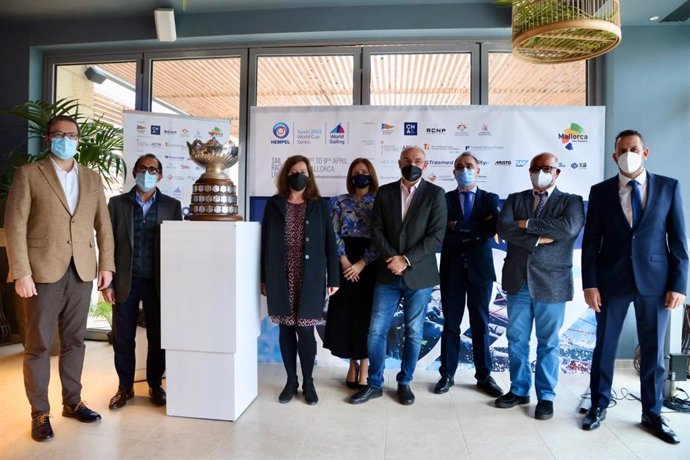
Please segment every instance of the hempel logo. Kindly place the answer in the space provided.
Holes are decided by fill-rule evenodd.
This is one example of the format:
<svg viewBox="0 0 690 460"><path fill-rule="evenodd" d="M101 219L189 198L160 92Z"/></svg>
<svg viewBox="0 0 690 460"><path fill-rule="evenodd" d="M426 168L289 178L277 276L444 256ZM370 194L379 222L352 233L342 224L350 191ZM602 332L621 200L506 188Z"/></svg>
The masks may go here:
<svg viewBox="0 0 690 460"><path fill-rule="evenodd" d="M290 141L286 138L289 134L290 130L287 124L283 122L277 122L272 129L273 135L277 138L270 141L271 144L290 144Z"/></svg>

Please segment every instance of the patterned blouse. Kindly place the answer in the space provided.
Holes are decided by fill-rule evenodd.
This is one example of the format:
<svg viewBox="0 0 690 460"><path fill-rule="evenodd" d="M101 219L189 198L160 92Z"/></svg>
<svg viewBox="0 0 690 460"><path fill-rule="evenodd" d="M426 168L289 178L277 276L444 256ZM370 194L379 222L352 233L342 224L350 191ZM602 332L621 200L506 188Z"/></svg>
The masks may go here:
<svg viewBox="0 0 690 460"><path fill-rule="evenodd" d="M363 197L361 201L357 200L354 194L344 194L331 198L332 219L336 238L338 257L345 255L345 245L342 238L353 237L358 237L372 239L372 217L375 195L368 194ZM372 241L371 245L366 250L362 258L368 264L378 258L378 254Z"/></svg>

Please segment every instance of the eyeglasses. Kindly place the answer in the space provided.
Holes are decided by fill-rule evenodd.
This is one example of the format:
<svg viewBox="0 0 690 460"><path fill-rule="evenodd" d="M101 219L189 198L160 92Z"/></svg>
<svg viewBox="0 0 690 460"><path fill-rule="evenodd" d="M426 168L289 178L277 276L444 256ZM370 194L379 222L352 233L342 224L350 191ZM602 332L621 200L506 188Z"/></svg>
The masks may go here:
<svg viewBox="0 0 690 460"><path fill-rule="evenodd" d="M78 140L80 136L76 133L65 133L61 131L53 131L49 133L50 136L58 139L62 139L66 137L71 140Z"/></svg>
<svg viewBox="0 0 690 460"><path fill-rule="evenodd" d="M553 171L558 170L558 168L554 166L533 166L529 168L529 172L534 173L541 171L547 174L551 174Z"/></svg>
<svg viewBox="0 0 690 460"><path fill-rule="evenodd" d="M143 172L147 172L152 175L156 175L160 174L160 170L157 168L152 166L148 167L143 166L139 166L134 169L134 174L139 174Z"/></svg>
<svg viewBox="0 0 690 460"><path fill-rule="evenodd" d="M464 166L462 165L458 165L455 169L458 171L466 169L470 170L474 170L475 168L475 166L473 165L468 165Z"/></svg>

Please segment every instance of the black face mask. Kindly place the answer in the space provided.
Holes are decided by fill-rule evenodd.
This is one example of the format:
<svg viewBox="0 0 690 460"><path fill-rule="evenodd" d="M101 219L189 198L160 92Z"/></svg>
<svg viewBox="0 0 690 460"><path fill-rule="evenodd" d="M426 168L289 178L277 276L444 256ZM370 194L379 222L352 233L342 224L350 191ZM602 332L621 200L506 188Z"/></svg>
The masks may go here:
<svg viewBox="0 0 690 460"><path fill-rule="evenodd" d="M351 182L354 186L354 187L358 189L362 189L367 187L371 185L372 181L372 176L365 174L358 174L351 177Z"/></svg>
<svg viewBox="0 0 690 460"><path fill-rule="evenodd" d="M295 173L288 176L287 181L288 185L292 190L297 191L302 191L306 186L308 182L309 178L305 175L301 173Z"/></svg>
<svg viewBox="0 0 690 460"><path fill-rule="evenodd" d="M422 169L416 166L412 165L408 165L401 168L402 175L407 181L414 182L420 178L422 174Z"/></svg>

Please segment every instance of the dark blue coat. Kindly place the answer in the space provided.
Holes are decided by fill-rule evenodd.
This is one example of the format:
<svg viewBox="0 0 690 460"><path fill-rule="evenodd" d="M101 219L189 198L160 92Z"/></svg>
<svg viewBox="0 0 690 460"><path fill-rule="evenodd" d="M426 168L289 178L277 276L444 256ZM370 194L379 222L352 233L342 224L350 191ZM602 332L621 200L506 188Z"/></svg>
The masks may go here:
<svg viewBox="0 0 690 460"><path fill-rule="evenodd" d="M330 209L325 199L307 200L304 231L304 276L299 298L298 317L302 319L314 319L323 317L327 286L339 287L339 262L334 232L330 215ZM270 316L282 316L290 314L287 274L285 268L285 227L286 199L275 195L267 201L262 221L261 242L261 282L266 284L268 312Z"/></svg>

